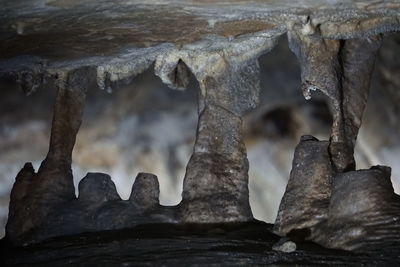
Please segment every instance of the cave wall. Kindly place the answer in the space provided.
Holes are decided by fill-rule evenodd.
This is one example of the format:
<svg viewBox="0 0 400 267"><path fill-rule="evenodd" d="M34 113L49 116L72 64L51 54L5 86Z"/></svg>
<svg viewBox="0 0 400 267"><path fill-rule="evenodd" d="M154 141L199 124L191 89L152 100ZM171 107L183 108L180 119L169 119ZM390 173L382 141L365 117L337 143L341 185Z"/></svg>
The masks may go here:
<svg viewBox="0 0 400 267"><path fill-rule="evenodd" d="M161 187L160 204L170 205L179 203L185 167L189 159L195 136L197 104L196 90L198 85L192 80L188 91L182 92L169 90L149 71L134 79L133 84L116 90L111 94L91 88L89 94L82 127L78 135L73 158L74 185L90 170L110 173L122 198L127 200L137 172L148 172L157 174ZM329 136L331 117L324 97L318 94L308 101L304 100L298 88L300 81L300 70L295 56L289 51L286 38L282 38L276 48L270 53L260 58L261 72L261 105L245 117L245 139L250 166L250 203L255 217L273 223L289 174L294 148L301 136L306 133L325 139ZM1 110L0 141L0 154L1 210L3 234L8 210L9 194L16 175L25 162L32 161L36 170L47 151L54 91L50 84L28 99L10 83L2 80L0 103ZM371 94L358 139L355 156L359 168L380 164L392 165L392 180L396 191L399 192L399 169L396 160L400 155L400 141L398 135L400 124L398 117L399 83L399 36L395 34L386 37L379 53L372 82Z"/></svg>

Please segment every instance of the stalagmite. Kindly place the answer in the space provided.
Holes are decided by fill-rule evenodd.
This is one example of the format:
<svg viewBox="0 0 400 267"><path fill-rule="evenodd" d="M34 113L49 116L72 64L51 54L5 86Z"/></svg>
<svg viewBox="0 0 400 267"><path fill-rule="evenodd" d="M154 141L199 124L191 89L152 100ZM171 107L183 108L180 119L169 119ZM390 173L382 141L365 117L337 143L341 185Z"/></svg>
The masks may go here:
<svg viewBox="0 0 400 267"><path fill-rule="evenodd" d="M290 175L290 179L283 197L280 204L279 211L274 226L274 231L281 235L289 235L298 233L303 234L310 235L314 228L327 219L329 202L331 194L331 184L334 173L328 151L329 141L321 141L311 136L303 136L300 141L299 145L296 147Z"/></svg>
<svg viewBox="0 0 400 267"><path fill-rule="evenodd" d="M207 54L198 56L201 59L184 61L194 73L200 84L199 103L199 116L196 140L193 153L187 166L184 180L182 198L182 218L183 222L210 223L248 221L253 219L249 203L248 176L248 162L243 138L242 123L242 116L251 109L255 108L259 100L259 69L257 58L260 53L268 52L275 45L275 40L267 38L261 38L252 44L256 46L253 50L242 54L240 50L247 47L239 43L236 48L231 48L219 53L212 52L206 61L202 63L201 72L193 66L203 58L207 58Z"/></svg>
<svg viewBox="0 0 400 267"><path fill-rule="evenodd" d="M10 214L6 229L7 236L11 239L17 241L25 239L33 239L30 235L45 222L57 206L64 202L73 200L75 196L71 166L72 157L72 151L77 133L81 123L87 87L90 69L84 68L68 73L66 77L60 77L58 81L58 90L54 108L54 114L50 142L49 151L36 174L30 165L26 165L17 178L17 183L14 187L11 195Z"/></svg>
<svg viewBox="0 0 400 267"><path fill-rule="evenodd" d="M361 126L362 118L369 94L370 82L373 71L375 60L378 50L381 46L382 36L378 35L365 38L347 40L342 42L342 47L340 52L341 76L341 106L343 117L342 129L340 132L343 136L339 136L331 139L330 154L332 155L332 159L338 170L346 170L346 157L353 157L358 131ZM347 153L349 156L343 155L343 152ZM343 146L347 148L341 151ZM334 141L339 140L338 143Z"/></svg>
<svg viewBox="0 0 400 267"><path fill-rule="evenodd" d="M160 191L157 176L147 173L139 173L137 176L133 185L131 194L129 200L139 205L140 207L147 208L157 207L159 204L159 197Z"/></svg>
<svg viewBox="0 0 400 267"><path fill-rule="evenodd" d="M91 209L90 205L91 206L97 207L105 202L110 201L117 200L121 200L117 192L115 184L112 181L110 176L106 174L100 173L89 173L79 182L79 195L78 200L86 203L87 209Z"/></svg>
<svg viewBox="0 0 400 267"><path fill-rule="evenodd" d="M307 100L311 97L310 91L319 89L328 96L333 114L333 123L330 141L302 140L296 149L290 179L280 205L277 219L273 230L280 235L300 235L304 238L314 241L326 247L353 250L370 248L397 238L400 234L399 216L400 198L394 193L390 180L390 170L386 167L374 167L369 170L355 171L354 148L368 96L370 80L376 55L381 43L381 35L347 40L326 40L319 35L318 31L310 26L312 22L308 20L307 30L289 32L291 50L297 55L302 67L302 89Z"/></svg>
<svg viewBox="0 0 400 267"><path fill-rule="evenodd" d="M244 221L252 219L252 216L249 203L248 182L248 162L246 155L241 127L242 121L240 117L218 105L210 104L207 103L199 118L198 132L194 152L188 164L184 182L183 203L183 220L187 222L212 222L235 221Z"/></svg>
<svg viewBox="0 0 400 267"><path fill-rule="evenodd" d="M117 6L110 1L78 1L44 0L16 1L1 0L0 23L0 78L5 77L18 82L28 96L49 81L56 78L57 90L49 151L36 174L32 164L27 163L18 174L11 195L5 242L8 252L19 246L36 244L28 249L18 248L12 263L23 265L28 262L17 258L33 251L33 262L53 265L60 262L74 265L85 257L87 265L138 265L150 263L149 259L164 259L173 265L210 265L210 259L218 259L217 265L264 265L278 263L320 265L334 263L342 265L355 258L353 254L317 248L301 241L307 239L329 248L364 251L389 247L396 242L387 255L397 257L392 261L372 256L356 255L365 264L396 262L400 260L397 252L400 238L400 197L393 192L389 167L375 166L367 170L356 170L354 150L368 96L368 90L375 59L383 34L400 30L399 16L400 6L396 0L378 1L357 0L335 1L235 1L171 1L140 0L120 1ZM193 76L199 84L198 122L193 153L188 163L184 179L181 203L170 208L159 204L160 190L157 175L138 173L128 200L122 200L110 175L99 173L88 173L79 184L79 196L75 197L71 164L76 135L80 126L88 87L92 85L110 91L131 82L133 78L152 66L164 83L174 89L185 89ZM328 141L319 140L311 136L303 136L295 151L289 182L273 230L279 237L270 233L272 226L254 220L249 204L248 173L249 169L242 127L243 117L257 106L260 94L258 57L272 49L279 37L288 33L290 47L300 62L303 95L310 100L313 91L320 90L328 99L333 118L332 131ZM112 251L113 257L103 254L108 249Z"/></svg>
<svg viewBox="0 0 400 267"><path fill-rule="evenodd" d="M328 220L324 224L317 228L312 237L313 240L327 247L351 250L375 250L389 244L397 242L400 238L400 196L395 194L393 188L390 178L391 172L390 167L380 166L375 166L367 170L352 171L339 174L335 176L332 186L332 195L329 206L328 213Z"/></svg>

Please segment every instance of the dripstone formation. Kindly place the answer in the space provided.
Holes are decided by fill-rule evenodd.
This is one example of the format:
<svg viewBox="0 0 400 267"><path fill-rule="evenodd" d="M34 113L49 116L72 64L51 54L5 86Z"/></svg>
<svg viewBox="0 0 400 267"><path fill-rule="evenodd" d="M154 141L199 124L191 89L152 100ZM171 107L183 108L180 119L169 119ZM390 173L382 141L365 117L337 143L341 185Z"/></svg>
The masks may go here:
<svg viewBox="0 0 400 267"><path fill-rule="evenodd" d="M170 224L185 226L218 224L223 228L229 225L254 223L249 203L248 176L249 165L243 140L242 117L257 106L260 94L258 57L272 50L281 35L287 34L290 47L300 62L302 83L300 87L306 99L311 99L313 91L319 90L327 97L332 113L333 121L330 139L322 142L311 136L303 136L295 151L290 179L273 228L274 233L297 240L310 240L328 248L361 251L396 245L400 239L400 198L394 192L390 180L390 167L375 166L367 170L356 170L353 153L367 100L376 55L385 35L400 29L400 5L395 1L305 1L301 7L290 1L254 1L247 3L226 0L207 4L201 2L167 1L170 5L160 5L158 1L123 1L117 6L105 1L30 1L24 5L17 1L4 0L0 28L0 76L17 81L28 95L34 93L43 83L53 83L57 89L49 150L37 173L28 162L17 176L11 195L9 217L6 230L6 239L16 246L36 244L57 237L126 229L152 224ZM121 84L129 83L135 76L154 64L155 74L172 89L185 89L192 74L199 84L197 136L192 155L188 163L183 185L182 202L173 208L159 205L159 185L156 175L144 173L137 174L129 200L121 200L109 175L89 172L79 185L79 195L75 197L71 167L73 146L82 120L87 89L93 84L110 92Z"/></svg>
<svg viewBox="0 0 400 267"><path fill-rule="evenodd" d="M305 237L327 247L352 250L369 247L374 247L389 240L397 240L400 235L398 196L394 192L390 179L390 167L376 166L368 170L355 171L354 148L364 109L367 101L369 86L376 54L380 46L381 36L371 36L365 39L341 40L324 40L310 28L306 35L290 34L291 47L300 60L302 68L302 88L306 98L310 96L311 90L320 90L329 97L333 113L333 123L330 141L319 141L312 137L303 137L296 150L289 182L280 206L274 228L276 233L283 235L294 234L302 232Z"/></svg>

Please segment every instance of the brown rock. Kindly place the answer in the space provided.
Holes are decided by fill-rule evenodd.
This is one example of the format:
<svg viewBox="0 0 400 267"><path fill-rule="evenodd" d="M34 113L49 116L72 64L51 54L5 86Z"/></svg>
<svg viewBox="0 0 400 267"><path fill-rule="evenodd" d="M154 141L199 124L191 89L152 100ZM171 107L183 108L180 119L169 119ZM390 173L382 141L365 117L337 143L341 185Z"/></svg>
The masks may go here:
<svg viewBox="0 0 400 267"><path fill-rule="evenodd" d="M328 151L329 142L325 141L319 141L311 136L303 136L299 144L296 148L292 166L293 166L285 193L282 199L274 226L274 232L280 235L287 235L292 232L307 230L310 234L315 226L327 219L332 179L334 174Z"/></svg>

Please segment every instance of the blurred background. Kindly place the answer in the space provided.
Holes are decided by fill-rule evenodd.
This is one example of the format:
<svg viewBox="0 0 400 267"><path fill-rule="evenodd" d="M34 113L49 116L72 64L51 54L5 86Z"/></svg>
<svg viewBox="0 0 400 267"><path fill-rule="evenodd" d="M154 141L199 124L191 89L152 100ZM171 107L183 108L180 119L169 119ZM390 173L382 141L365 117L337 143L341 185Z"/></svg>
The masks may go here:
<svg viewBox="0 0 400 267"><path fill-rule="evenodd" d="M197 122L197 84L193 79L187 91L169 90L153 73L152 68L138 76L129 86L117 88L110 94L93 87L89 90L83 123L78 135L73 157L73 169L75 186L89 172L104 172L110 174L122 198L127 200L137 172L149 172L158 175L161 190L160 201L162 205L177 205L181 199L182 184L186 165L192 152ZM289 176L295 146L302 134L311 134L321 139L329 139L331 116L325 97L317 93L308 101L303 98L300 89L300 68L294 55L289 51L287 41L283 36L276 48L259 59L261 70L261 102L258 108L247 115L244 122L245 138L250 165L249 182L251 207L256 218L271 223L275 220L277 210ZM20 89L10 81L2 80L0 87L0 236L3 236L8 213L9 195L16 175L26 162L32 162L36 170L47 153L55 94L54 85L46 85L31 97L25 97ZM400 34L387 36L378 57L373 78L370 97L356 148L357 168L368 168L372 165L381 164L392 166L392 179L396 192L400 192L400 115Z"/></svg>

